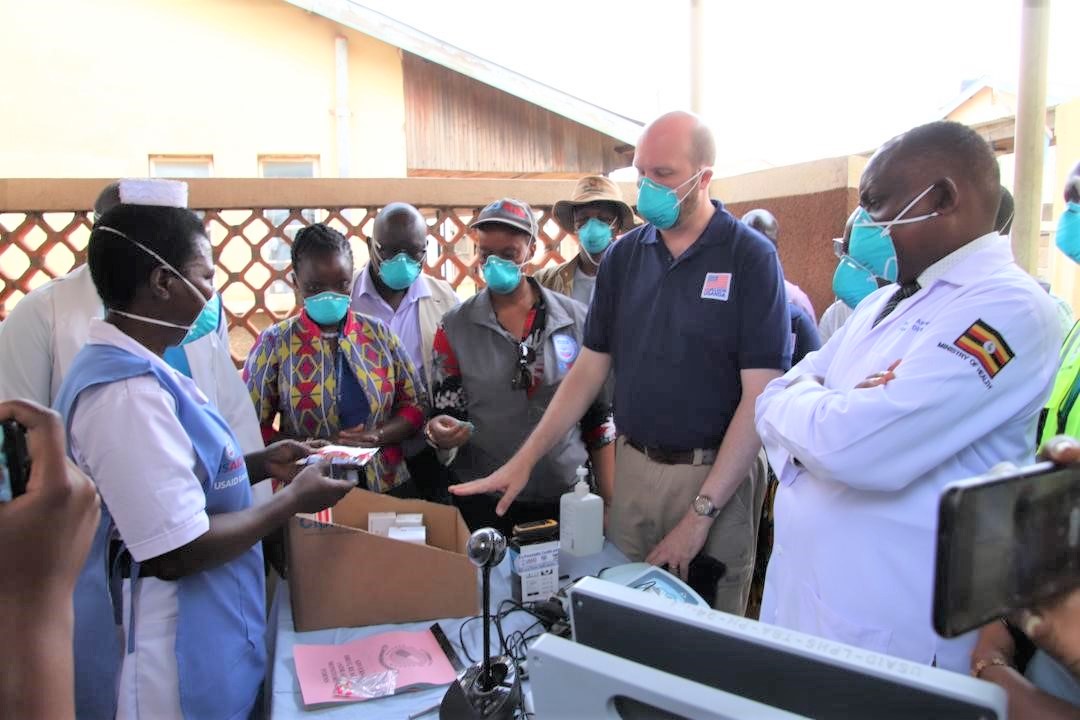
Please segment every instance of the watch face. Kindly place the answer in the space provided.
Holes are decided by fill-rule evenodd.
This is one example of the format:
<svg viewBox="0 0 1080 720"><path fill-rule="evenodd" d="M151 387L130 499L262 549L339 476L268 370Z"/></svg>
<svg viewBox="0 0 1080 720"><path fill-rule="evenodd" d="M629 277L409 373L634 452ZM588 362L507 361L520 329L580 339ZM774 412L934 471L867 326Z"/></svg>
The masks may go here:
<svg viewBox="0 0 1080 720"><path fill-rule="evenodd" d="M696 496L693 503L695 512L696 512L700 515L708 516L713 512L714 506L711 500L705 496Z"/></svg>

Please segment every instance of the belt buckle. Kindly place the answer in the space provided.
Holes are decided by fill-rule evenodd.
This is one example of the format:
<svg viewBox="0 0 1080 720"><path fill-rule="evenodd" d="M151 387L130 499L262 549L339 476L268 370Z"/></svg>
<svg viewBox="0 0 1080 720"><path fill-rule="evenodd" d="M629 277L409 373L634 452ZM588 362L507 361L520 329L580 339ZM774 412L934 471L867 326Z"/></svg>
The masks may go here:
<svg viewBox="0 0 1080 720"><path fill-rule="evenodd" d="M646 456L650 461L662 464L669 465L674 464L672 461L672 453L661 448L656 448L651 451L646 445Z"/></svg>

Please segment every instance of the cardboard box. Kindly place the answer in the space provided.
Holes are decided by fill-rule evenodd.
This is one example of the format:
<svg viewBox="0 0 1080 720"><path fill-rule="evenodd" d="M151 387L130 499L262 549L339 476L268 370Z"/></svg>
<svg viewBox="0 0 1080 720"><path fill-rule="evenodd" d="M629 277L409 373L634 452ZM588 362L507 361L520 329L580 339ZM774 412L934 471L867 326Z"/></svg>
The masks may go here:
<svg viewBox="0 0 1080 720"><path fill-rule="evenodd" d="M456 508L417 500L404 500L356 488L333 508L333 521L325 525L304 514L292 517L288 527L288 577L295 629L301 631L454 618L479 614L479 574L465 554L469 531ZM428 545L407 543L368 533L368 514L372 512L424 513Z"/></svg>

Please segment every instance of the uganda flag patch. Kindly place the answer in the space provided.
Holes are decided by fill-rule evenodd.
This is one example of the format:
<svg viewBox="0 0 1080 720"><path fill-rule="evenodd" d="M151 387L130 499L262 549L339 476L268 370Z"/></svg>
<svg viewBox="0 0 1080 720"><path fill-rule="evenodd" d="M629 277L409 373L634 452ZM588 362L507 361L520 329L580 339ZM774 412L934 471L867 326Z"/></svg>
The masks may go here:
<svg viewBox="0 0 1080 720"><path fill-rule="evenodd" d="M982 367L989 377L993 378L1014 356L1008 345L998 332L980 319L975 322L959 337L954 341L954 345L975 359Z"/></svg>

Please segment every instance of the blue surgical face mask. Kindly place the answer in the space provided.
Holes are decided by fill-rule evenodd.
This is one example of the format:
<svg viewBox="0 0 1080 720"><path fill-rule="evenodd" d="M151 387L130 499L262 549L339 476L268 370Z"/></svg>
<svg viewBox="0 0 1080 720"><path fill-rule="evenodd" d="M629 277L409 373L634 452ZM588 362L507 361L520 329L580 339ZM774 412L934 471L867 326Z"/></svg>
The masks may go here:
<svg viewBox="0 0 1080 720"><path fill-rule="evenodd" d="M896 282L898 275L898 262L895 248L891 235L891 228L896 225L920 222L938 216L937 211L912 218L904 218L905 214L938 184L934 183L919 194L898 213L893 220L881 222L874 221L862 208L852 227L848 255L876 276L892 282Z"/></svg>
<svg viewBox="0 0 1080 720"><path fill-rule="evenodd" d="M97 229L110 232L127 240L160 262L180 279L202 302L201 310L190 325L183 325L162 320L134 314L110 308L112 313L151 324L185 330L188 331L177 346L182 346L195 341L217 330L221 312L219 296L215 291L208 300L192 282L157 253L142 243L111 227L99 225Z"/></svg>
<svg viewBox="0 0 1080 720"><path fill-rule="evenodd" d="M840 260L834 273L832 284L835 295L849 307L853 309L866 297L878 288L877 277L867 268L845 254Z"/></svg>
<svg viewBox="0 0 1080 720"><path fill-rule="evenodd" d="M179 345L183 346L217 331L221 314L220 296L216 291L205 304Z"/></svg>
<svg viewBox="0 0 1080 720"><path fill-rule="evenodd" d="M522 278L521 267L515 263L491 254L487 259L482 267L483 276L488 288L494 293L504 295L512 293L520 285Z"/></svg>
<svg viewBox="0 0 1080 720"><path fill-rule="evenodd" d="M689 179L674 188L670 188L655 182L648 178L640 178L637 205L639 215L660 230L668 229L674 226L679 218L681 204L693 191L693 186L679 198L678 191L682 188L700 178L707 168L702 168Z"/></svg>
<svg viewBox="0 0 1080 720"><path fill-rule="evenodd" d="M412 258L404 252L400 252L388 260L384 260L373 245L372 249L375 257L379 260L378 273L381 280L390 288L398 291L407 289L414 283L419 276L422 268L421 263Z"/></svg>
<svg viewBox="0 0 1080 720"><path fill-rule="evenodd" d="M597 218L590 218L582 225L577 234L582 247L589 255L597 255L603 252L612 243L613 233L611 226Z"/></svg>
<svg viewBox="0 0 1080 720"><path fill-rule="evenodd" d="M304 308L307 314L316 324L329 326L339 324L350 308L351 298L344 294L327 291L303 299Z"/></svg>
<svg viewBox="0 0 1080 720"><path fill-rule="evenodd" d="M1075 262L1080 263L1080 203L1070 201L1059 219L1055 235L1055 243L1062 252Z"/></svg>

